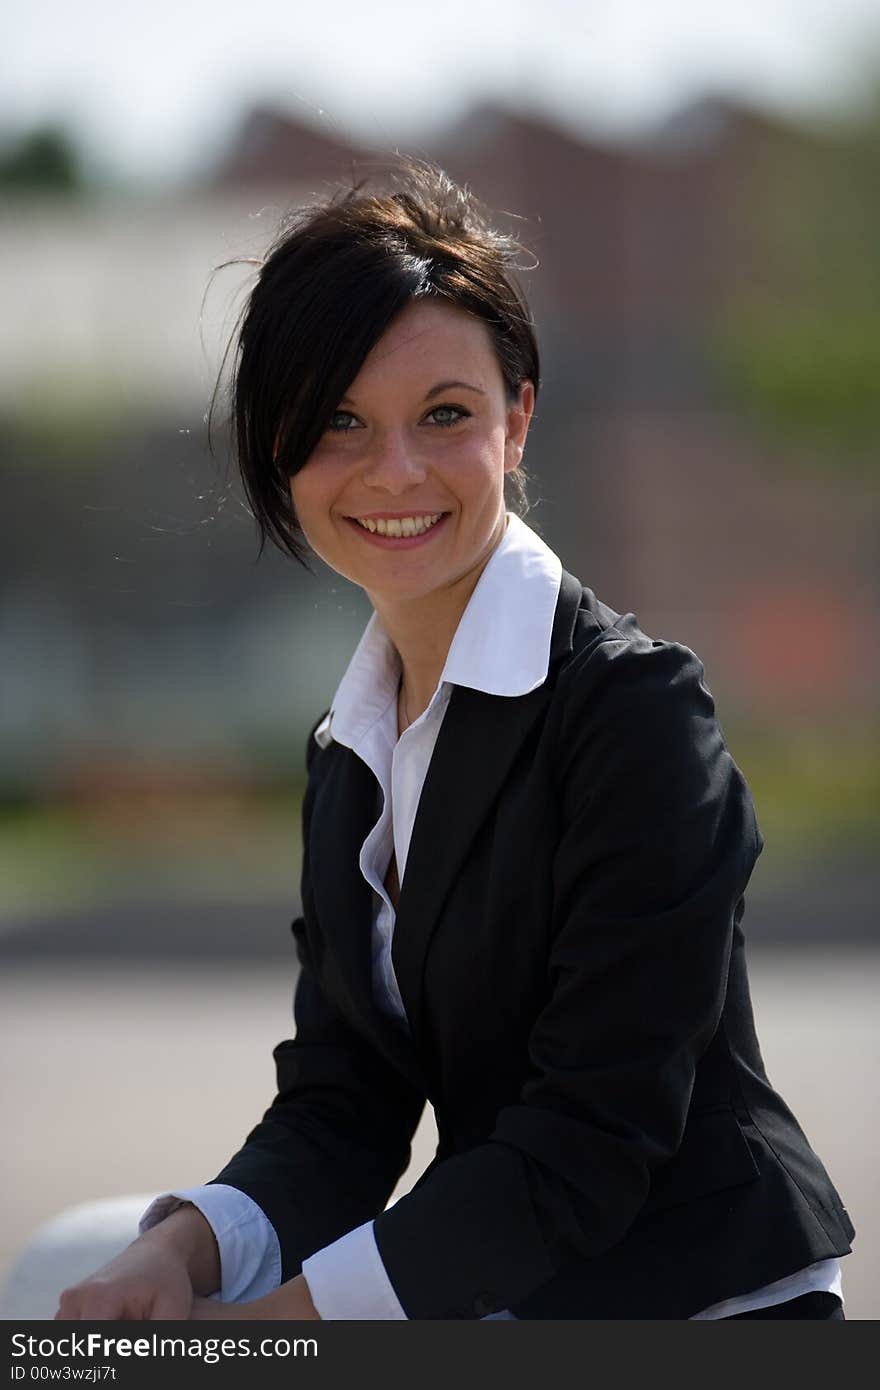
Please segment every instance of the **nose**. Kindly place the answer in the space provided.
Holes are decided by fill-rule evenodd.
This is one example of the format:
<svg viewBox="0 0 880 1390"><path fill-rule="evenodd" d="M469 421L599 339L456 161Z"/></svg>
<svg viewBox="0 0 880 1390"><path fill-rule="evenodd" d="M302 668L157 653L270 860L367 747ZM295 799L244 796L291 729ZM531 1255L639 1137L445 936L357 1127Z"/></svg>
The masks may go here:
<svg viewBox="0 0 880 1390"><path fill-rule="evenodd" d="M385 491L392 495L398 495L423 482L427 475L427 470L414 452L411 444L401 432L386 431L378 435L362 470L363 481L369 486Z"/></svg>

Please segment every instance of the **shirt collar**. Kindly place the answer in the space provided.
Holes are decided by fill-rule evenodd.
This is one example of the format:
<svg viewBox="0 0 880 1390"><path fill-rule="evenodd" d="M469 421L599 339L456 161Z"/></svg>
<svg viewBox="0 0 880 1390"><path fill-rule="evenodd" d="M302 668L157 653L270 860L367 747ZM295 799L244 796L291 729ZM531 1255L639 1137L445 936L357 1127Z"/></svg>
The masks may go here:
<svg viewBox="0 0 880 1390"><path fill-rule="evenodd" d="M548 673L551 637L562 573L561 560L517 514L509 513L505 534L484 568L460 620L448 652L435 696L447 685L463 685L489 694L512 697L526 694L543 683ZM399 656L378 617L373 613L337 688L330 710L313 735L322 748L333 740L354 748L374 722L382 718L397 692L400 676Z"/></svg>

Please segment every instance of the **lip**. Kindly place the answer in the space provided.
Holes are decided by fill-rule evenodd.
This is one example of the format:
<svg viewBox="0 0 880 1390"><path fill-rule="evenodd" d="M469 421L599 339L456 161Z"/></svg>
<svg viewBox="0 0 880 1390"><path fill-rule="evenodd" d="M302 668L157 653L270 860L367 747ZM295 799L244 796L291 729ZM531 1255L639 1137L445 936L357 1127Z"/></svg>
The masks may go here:
<svg viewBox="0 0 880 1390"><path fill-rule="evenodd" d="M349 525L368 543L381 548L395 550L417 548L429 542L437 532L443 529L451 514L446 511L435 524L421 534L405 537L384 536L376 532L372 532L360 525L356 518L345 517ZM381 517L385 519L395 519L405 516L433 516L434 512L409 511L400 513L365 513L360 515L377 520Z"/></svg>
<svg viewBox="0 0 880 1390"><path fill-rule="evenodd" d="M428 517L444 512L443 508L436 507L429 509L410 509L406 511L399 511L360 512L355 515L346 519L354 519L358 517L371 520L398 520L408 517Z"/></svg>

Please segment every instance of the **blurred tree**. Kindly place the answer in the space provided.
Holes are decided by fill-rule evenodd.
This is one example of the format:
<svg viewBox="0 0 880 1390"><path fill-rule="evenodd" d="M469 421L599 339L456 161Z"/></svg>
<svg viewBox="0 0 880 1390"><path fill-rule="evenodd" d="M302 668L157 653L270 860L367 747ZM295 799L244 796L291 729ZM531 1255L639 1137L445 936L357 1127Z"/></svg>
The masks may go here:
<svg viewBox="0 0 880 1390"><path fill-rule="evenodd" d="M736 400L753 422L773 432L779 442L797 445L799 460L839 470L877 472L880 461L880 347L880 82L876 83L874 100L857 121L822 131L803 131L769 143L743 186L740 202L751 246L750 274L724 309L716 340L719 361Z"/></svg>
<svg viewBox="0 0 880 1390"><path fill-rule="evenodd" d="M79 191L86 185L74 142L63 128L54 124L46 124L24 134L0 155L0 190L17 190L63 192L71 193Z"/></svg>

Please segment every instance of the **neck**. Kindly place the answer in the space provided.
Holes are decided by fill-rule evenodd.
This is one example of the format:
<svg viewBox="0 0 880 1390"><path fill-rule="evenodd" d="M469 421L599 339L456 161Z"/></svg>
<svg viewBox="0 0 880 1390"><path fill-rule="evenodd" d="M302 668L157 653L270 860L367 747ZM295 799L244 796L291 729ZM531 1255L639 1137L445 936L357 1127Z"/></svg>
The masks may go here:
<svg viewBox="0 0 880 1390"><path fill-rule="evenodd" d="M406 709L409 722L415 721L428 705L440 678L456 629L484 568L506 531L506 515L490 547L475 565L451 584L416 599L399 599L377 594L368 593L371 602L400 657Z"/></svg>

